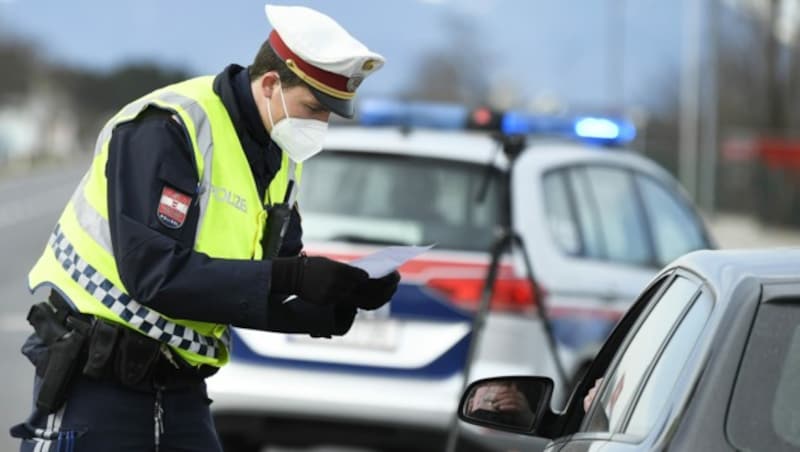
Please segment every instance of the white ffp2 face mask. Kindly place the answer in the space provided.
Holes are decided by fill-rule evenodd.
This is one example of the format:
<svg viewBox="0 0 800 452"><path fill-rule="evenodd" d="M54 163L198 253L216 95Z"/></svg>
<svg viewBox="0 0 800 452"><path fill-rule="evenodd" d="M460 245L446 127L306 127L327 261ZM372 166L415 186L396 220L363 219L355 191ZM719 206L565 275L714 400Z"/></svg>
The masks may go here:
<svg viewBox="0 0 800 452"><path fill-rule="evenodd" d="M321 151L329 123L313 119L293 118L289 116L287 107L281 86L279 84L279 92L284 112L286 117L274 124L269 101L267 104L268 114L272 127L270 137L295 163L301 163Z"/></svg>

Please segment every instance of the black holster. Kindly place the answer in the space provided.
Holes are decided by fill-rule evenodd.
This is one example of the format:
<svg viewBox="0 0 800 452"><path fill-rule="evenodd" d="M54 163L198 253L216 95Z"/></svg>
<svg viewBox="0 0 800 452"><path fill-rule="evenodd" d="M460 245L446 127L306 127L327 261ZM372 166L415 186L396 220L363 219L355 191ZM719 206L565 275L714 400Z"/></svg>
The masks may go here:
<svg viewBox="0 0 800 452"><path fill-rule="evenodd" d="M62 318L61 320L49 303L41 302L31 307L28 316L28 320L47 347L48 357L43 370L39 372L42 379L36 402L36 407L48 413L53 413L61 407L65 399L69 388L72 382L86 342L86 334L78 329L69 329Z"/></svg>

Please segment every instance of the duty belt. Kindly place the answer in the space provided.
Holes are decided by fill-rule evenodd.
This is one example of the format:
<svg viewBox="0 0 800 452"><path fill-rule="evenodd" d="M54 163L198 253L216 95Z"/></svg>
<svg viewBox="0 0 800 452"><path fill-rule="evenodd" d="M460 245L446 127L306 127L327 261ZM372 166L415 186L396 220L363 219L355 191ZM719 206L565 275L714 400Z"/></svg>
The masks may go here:
<svg viewBox="0 0 800 452"><path fill-rule="evenodd" d="M158 387L179 387L199 384L206 378L217 372L217 367L206 365L192 366L171 350L167 345L132 329L95 316L86 315L74 311L60 294L54 290L50 293L49 302L55 309L56 316L66 328L80 330L88 339L80 360L83 365L83 374L94 378L111 380L130 388L151 391Z"/></svg>

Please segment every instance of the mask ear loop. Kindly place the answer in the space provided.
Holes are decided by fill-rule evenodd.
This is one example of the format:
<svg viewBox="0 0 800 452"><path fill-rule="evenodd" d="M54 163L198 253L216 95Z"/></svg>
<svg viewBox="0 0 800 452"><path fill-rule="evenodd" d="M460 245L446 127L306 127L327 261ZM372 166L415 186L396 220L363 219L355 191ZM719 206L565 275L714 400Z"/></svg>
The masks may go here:
<svg viewBox="0 0 800 452"><path fill-rule="evenodd" d="M279 78L278 82L279 86L279 92L281 100L285 115L288 120L292 120L289 114L287 106L282 88L282 84Z"/></svg>
<svg viewBox="0 0 800 452"><path fill-rule="evenodd" d="M284 202L291 207L295 201L297 192L296 173L296 162L291 158L289 159L288 178L288 184ZM290 125L292 124L282 88L282 84L280 84L279 91L285 116Z"/></svg>
<svg viewBox="0 0 800 452"><path fill-rule="evenodd" d="M287 205L292 206L296 199L297 190L296 175L296 169L297 165L295 161L289 158L289 166L288 183L284 201ZM278 77L278 85L279 93L284 111L287 120L291 120L285 100L280 80ZM270 102L267 103L268 115L272 126L274 129L274 121L271 112Z"/></svg>
<svg viewBox="0 0 800 452"><path fill-rule="evenodd" d="M280 96L285 115L287 119L291 119L289 115L282 89L282 85L280 79L278 78L277 82ZM267 104L268 116L272 127L274 128L275 124L271 111L271 105L269 101Z"/></svg>
<svg viewBox="0 0 800 452"><path fill-rule="evenodd" d="M275 125L271 111L271 103L268 98L267 107L268 115L272 129L273 127L273 130Z"/></svg>

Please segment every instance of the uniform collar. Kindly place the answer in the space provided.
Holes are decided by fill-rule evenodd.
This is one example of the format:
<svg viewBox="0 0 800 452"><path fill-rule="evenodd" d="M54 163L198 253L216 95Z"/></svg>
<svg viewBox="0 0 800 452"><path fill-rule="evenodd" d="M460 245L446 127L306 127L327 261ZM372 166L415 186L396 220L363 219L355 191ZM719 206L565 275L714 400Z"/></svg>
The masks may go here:
<svg viewBox="0 0 800 452"><path fill-rule="evenodd" d="M253 96L247 68L233 64L226 67L214 80L214 90L220 97L233 123L254 175L260 181L265 178L271 180L280 168L281 160L281 150L270 138L264 127ZM258 187L262 193L264 187Z"/></svg>
<svg viewBox="0 0 800 452"><path fill-rule="evenodd" d="M263 125L252 94L251 86L248 71L246 68L236 65L229 65L222 74L227 75L234 99L241 117L241 120L247 131L257 143L265 146L269 144L269 136Z"/></svg>

